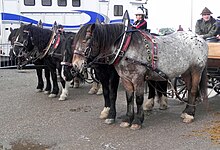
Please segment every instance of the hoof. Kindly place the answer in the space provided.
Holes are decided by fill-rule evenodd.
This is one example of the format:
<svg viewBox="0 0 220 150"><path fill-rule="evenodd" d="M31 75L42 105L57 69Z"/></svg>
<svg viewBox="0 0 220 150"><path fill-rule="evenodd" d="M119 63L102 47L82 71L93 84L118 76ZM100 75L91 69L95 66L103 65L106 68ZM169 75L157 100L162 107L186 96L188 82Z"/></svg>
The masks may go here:
<svg viewBox="0 0 220 150"><path fill-rule="evenodd" d="M44 91L44 94L48 95L49 93L50 95L50 91Z"/></svg>
<svg viewBox="0 0 220 150"><path fill-rule="evenodd" d="M68 99L65 97L61 97L60 96L59 101L64 101Z"/></svg>
<svg viewBox="0 0 220 150"><path fill-rule="evenodd" d="M108 116L110 108L108 107L104 107L104 108L99 117L101 119L106 119Z"/></svg>
<svg viewBox="0 0 220 150"><path fill-rule="evenodd" d="M37 89L35 90L37 94L38 93L39 93L43 91L42 89Z"/></svg>
<svg viewBox="0 0 220 150"><path fill-rule="evenodd" d="M143 110L147 111L151 111L153 109L154 105L154 100L152 97L151 99L147 99L144 103L143 106Z"/></svg>
<svg viewBox="0 0 220 150"><path fill-rule="evenodd" d="M142 126L137 124L131 124L133 125L129 128L133 130L137 130L141 129Z"/></svg>
<svg viewBox="0 0 220 150"><path fill-rule="evenodd" d="M96 94L98 95L102 95L103 94L103 90L100 88L97 92Z"/></svg>
<svg viewBox="0 0 220 150"><path fill-rule="evenodd" d="M58 95L54 94L51 94L47 97L54 98Z"/></svg>
<svg viewBox="0 0 220 150"><path fill-rule="evenodd" d="M183 113L181 116L182 119L183 117L183 122L185 123L189 123L193 122L194 118L194 116L190 115L186 114L188 113Z"/></svg>
<svg viewBox="0 0 220 150"><path fill-rule="evenodd" d="M122 122L120 125L120 127L126 128L130 126L130 123L126 122Z"/></svg>
<svg viewBox="0 0 220 150"><path fill-rule="evenodd" d="M73 85L74 88L79 88L79 83L74 83L74 87Z"/></svg>
<svg viewBox="0 0 220 150"><path fill-rule="evenodd" d="M161 110L165 110L169 107L168 106L164 104L165 105L160 105L159 109Z"/></svg>
<svg viewBox="0 0 220 150"><path fill-rule="evenodd" d="M88 93L89 94L96 94L97 93L97 89L91 88Z"/></svg>
<svg viewBox="0 0 220 150"><path fill-rule="evenodd" d="M166 110L168 107L167 101L168 101L166 96L162 95L162 96L158 101L158 102L160 105L159 109L162 110Z"/></svg>
<svg viewBox="0 0 220 150"><path fill-rule="evenodd" d="M107 119L106 118L105 123L110 125L111 124L115 123L115 119Z"/></svg>

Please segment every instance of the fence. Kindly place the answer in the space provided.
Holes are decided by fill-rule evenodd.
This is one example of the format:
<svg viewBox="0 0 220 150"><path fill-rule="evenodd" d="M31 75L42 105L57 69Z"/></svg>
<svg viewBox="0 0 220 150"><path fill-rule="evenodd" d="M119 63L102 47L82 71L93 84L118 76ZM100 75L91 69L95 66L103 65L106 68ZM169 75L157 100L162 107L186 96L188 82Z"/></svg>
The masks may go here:
<svg viewBox="0 0 220 150"><path fill-rule="evenodd" d="M5 68L16 68L16 62L15 60L11 60L9 56L10 48L10 44L0 44L0 69Z"/></svg>

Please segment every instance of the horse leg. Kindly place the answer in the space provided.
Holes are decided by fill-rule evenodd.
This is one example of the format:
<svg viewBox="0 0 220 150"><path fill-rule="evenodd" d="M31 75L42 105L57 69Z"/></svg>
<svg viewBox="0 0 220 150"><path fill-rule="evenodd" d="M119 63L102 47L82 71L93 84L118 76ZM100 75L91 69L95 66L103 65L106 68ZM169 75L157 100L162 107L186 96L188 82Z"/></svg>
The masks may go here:
<svg viewBox="0 0 220 150"><path fill-rule="evenodd" d="M57 96L59 92L58 82L57 81L57 77L56 68L51 68L50 70L53 84L53 88L51 94L50 93L49 97L53 98Z"/></svg>
<svg viewBox="0 0 220 150"><path fill-rule="evenodd" d="M153 109L154 105L155 91L155 81L151 80L146 81L148 82L149 91L148 98L149 99L145 100L144 99L143 110L151 111Z"/></svg>
<svg viewBox="0 0 220 150"><path fill-rule="evenodd" d="M107 118L109 114L110 107L111 103L110 105L110 99L109 94L110 96L110 90L108 84L108 82L106 82L102 81L103 87L103 93L104 99L105 103L104 101L104 106L103 110L102 110L100 115L99 118L101 119L105 119ZM109 117L109 119L114 119L114 117ZM107 121L106 122L108 125Z"/></svg>
<svg viewBox="0 0 220 150"><path fill-rule="evenodd" d="M143 108L142 104L143 106L144 96L144 82L139 82L136 86L136 93L135 97L136 95L136 100L137 112L132 123L132 126L130 127L132 130L136 130L140 129L144 120L144 113Z"/></svg>
<svg viewBox="0 0 220 150"><path fill-rule="evenodd" d="M63 101L67 99L68 95L69 91L68 93L69 86L70 85L66 83L66 82L61 75L61 66L58 70L58 72L60 76L60 81L62 86L62 90L61 94L59 98L60 101Z"/></svg>
<svg viewBox="0 0 220 150"><path fill-rule="evenodd" d="M50 75L50 70L47 68L44 69L44 73L46 80L46 87L44 91L45 94L49 94L51 90L51 86Z"/></svg>
<svg viewBox="0 0 220 150"><path fill-rule="evenodd" d="M96 94L98 95L102 95L103 92L102 85L99 81L98 86L99 87L98 90Z"/></svg>
<svg viewBox="0 0 220 150"><path fill-rule="evenodd" d="M110 77L109 82L109 84L107 85L109 89L109 95L108 95L110 102L110 107L107 118L106 117L105 123L110 124L111 124L115 122L116 114L116 106L115 106L116 104L117 94L119 82L119 77L116 71L114 70L113 69L114 74L113 72L109 77ZM104 93L104 87L103 89L103 95Z"/></svg>
<svg viewBox="0 0 220 150"><path fill-rule="evenodd" d="M200 81L201 77L201 73L196 72L192 72L191 75L191 82L190 81L187 85L190 87L188 91L189 95L188 93L188 105L187 103L186 107L181 116L183 118L183 122L186 123L191 123L194 119L196 106L195 108L195 102L197 94ZM191 83L191 87L190 84L190 82ZM190 80L189 78L188 80Z"/></svg>
<svg viewBox="0 0 220 150"><path fill-rule="evenodd" d="M36 92L42 92L43 91L44 83L42 76L42 69L37 68L36 71L37 73L38 83L37 87Z"/></svg>
<svg viewBox="0 0 220 150"><path fill-rule="evenodd" d="M93 80L92 86L88 93L89 94L93 94L97 93L98 89L98 83L94 81Z"/></svg>
<svg viewBox="0 0 220 150"><path fill-rule="evenodd" d="M158 102L160 105L159 109L162 110L164 110L168 108L167 101L167 92L166 94L167 90L167 86L168 82L166 81L157 81L156 84L157 84L156 88L158 96L159 97Z"/></svg>
<svg viewBox="0 0 220 150"><path fill-rule="evenodd" d="M74 77L73 81L74 80L73 88L74 87L75 88L79 88L80 83L80 79L78 77Z"/></svg>
<svg viewBox="0 0 220 150"><path fill-rule="evenodd" d="M123 119L121 124L119 125L122 127L129 127L134 119L134 88L132 83L128 80L122 78L122 83L126 91L127 108L127 112L125 118Z"/></svg>

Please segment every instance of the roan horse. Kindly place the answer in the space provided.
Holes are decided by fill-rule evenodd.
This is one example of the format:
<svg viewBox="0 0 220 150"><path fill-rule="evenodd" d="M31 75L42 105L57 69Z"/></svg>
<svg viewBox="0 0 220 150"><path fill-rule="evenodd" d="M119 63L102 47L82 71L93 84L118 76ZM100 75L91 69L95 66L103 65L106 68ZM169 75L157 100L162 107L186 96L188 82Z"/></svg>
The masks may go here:
<svg viewBox="0 0 220 150"><path fill-rule="evenodd" d="M46 66L44 69L44 73L46 80L46 85L45 90L44 87L44 83L42 75L43 71L43 69L41 68L36 68L37 75L38 81L37 87L36 88L36 92L42 92L44 90L44 93L47 94L50 92L51 88L50 76L50 72L48 68ZM18 28L14 29L10 28L10 34L8 38L8 41L10 41L12 47L13 46L14 46L14 43L18 35L19 31L19 29ZM22 67L20 66L27 64L25 63L29 63L27 61L23 62L26 64L19 64L21 63L19 58L17 58L15 57L17 56L19 57L19 52L14 51L14 49L13 47L10 49L10 53L9 54L12 60L17 59L18 59L18 64L17 64L19 69ZM41 66L44 65L44 61L43 59L39 59L34 61L33 62L36 66L41 65ZM30 57L32 57L31 54Z"/></svg>
<svg viewBox="0 0 220 150"><path fill-rule="evenodd" d="M19 29L19 33L14 44L14 49L19 52L21 56L25 58L25 57L28 53L32 53L33 51L37 51L37 54L36 59L44 59L44 63L49 69L50 70L53 83L53 87L49 97L55 97L57 96L59 92L59 88L57 80L57 69L60 76L60 80L62 87L62 92L60 96L59 100L65 100L67 97L68 93L67 89L68 89L67 85L61 76L61 67L62 67L60 63L62 60L63 53L64 51L66 38L60 34L56 34L55 32L48 29L44 29L31 24L27 25L22 25ZM36 49L33 48L36 47Z"/></svg>
<svg viewBox="0 0 220 150"><path fill-rule="evenodd" d="M206 65L208 54L208 47L205 41L200 37L190 32L177 32L169 35L156 37L151 36L149 33L138 30L131 30L127 10L123 19L124 24L108 24L102 25L92 24L87 29L86 34L80 37L76 35L73 59L72 64L75 69L79 71L86 65L90 65L93 63L98 63L113 64L119 75L121 77L122 83L126 91L127 107L127 111L126 116L120 125L122 127L127 127L131 126L130 128L135 130L140 129L144 120L143 102L144 98L144 82L146 79L163 80L171 79L181 75L186 83L188 92L188 102L181 116L184 122L188 123L193 121L195 114L195 98L200 97L207 100L206 71ZM134 98L136 99L137 111L134 110Z"/></svg>

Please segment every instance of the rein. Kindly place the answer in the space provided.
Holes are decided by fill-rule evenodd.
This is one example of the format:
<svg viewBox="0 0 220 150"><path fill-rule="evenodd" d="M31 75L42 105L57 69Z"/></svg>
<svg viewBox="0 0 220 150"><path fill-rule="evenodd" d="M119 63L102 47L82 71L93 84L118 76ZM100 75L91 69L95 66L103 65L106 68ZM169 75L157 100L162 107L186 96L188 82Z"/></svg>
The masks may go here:
<svg viewBox="0 0 220 150"><path fill-rule="evenodd" d="M45 57L49 50L53 42L54 38L56 34L55 31L52 31L52 34L49 42L47 46L43 51L45 53L40 54L37 58L41 59Z"/></svg>

